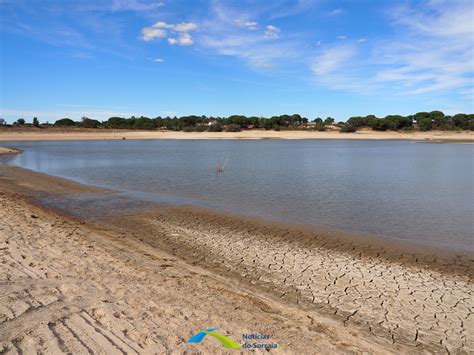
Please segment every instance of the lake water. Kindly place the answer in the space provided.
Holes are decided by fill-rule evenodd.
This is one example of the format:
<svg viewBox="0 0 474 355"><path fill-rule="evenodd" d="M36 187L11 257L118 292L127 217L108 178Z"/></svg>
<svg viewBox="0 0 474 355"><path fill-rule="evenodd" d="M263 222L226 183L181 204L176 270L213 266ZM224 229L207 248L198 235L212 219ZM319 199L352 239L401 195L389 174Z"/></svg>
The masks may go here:
<svg viewBox="0 0 474 355"><path fill-rule="evenodd" d="M122 141L12 142L7 145L23 149L24 153L8 160L4 164L13 165L85 183L114 189L134 199L179 204L189 204L296 224L325 227L411 241L455 250L474 251L474 212L473 145L455 144L424 144L400 141L357 141L275 140L241 141L144 140L138 141ZM219 159L223 165L227 160L223 174L216 176L216 163ZM122 211L127 209L127 203L115 207Z"/></svg>

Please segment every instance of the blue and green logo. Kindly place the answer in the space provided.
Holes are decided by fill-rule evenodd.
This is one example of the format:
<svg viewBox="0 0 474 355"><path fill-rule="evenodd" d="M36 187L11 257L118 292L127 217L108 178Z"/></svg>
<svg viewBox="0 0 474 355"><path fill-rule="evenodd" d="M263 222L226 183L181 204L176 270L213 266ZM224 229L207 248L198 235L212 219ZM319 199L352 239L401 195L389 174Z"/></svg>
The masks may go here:
<svg viewBox="0 0 474 355"><path fill-rule="evenodd" d="M218 340L224 348L231 349L240 349L241 345L238 344L229 338L223 335L216 332L217 328L211 328L204 331L202 331L189 338L187 342L190 343L200 343L206 336L207 335L211 336Z"/></svg>

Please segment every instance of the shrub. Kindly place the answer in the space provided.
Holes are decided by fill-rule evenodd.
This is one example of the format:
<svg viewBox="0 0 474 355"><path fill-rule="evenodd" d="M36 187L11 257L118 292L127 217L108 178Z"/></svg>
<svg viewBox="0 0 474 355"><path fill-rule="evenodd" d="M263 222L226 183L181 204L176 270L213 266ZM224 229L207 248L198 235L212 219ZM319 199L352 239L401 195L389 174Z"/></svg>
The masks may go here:
<svg viewBox="0 0 474 355"><path fill-rule="evenodd" d="M222 132L223 130L222 124L220 123L216 123L214 124L209 126L207 129L208 132Z"/></svg>
<svg viewBox="0 0 474 355"><path fill-rule="evenodd" d="M354 125L348 124L346 124L341 128L340 132L343 133L351 133L356 132L356 127L352 126Z"/></svg>
<svg viewBox="0 0 474 355"><path fill-rule="evenodd" d="M314 130L319 131L326 131L326 129L325 125L321 122L320 123L316 123L315 127L314 125Z"/></svg>
<svg viewBox="0 0 474 355"><path fill-rule="evenodd" d="M183 132L192 132L196 131L196 127L194 126L187 126L183 128Z"/></svg>
<svg viewBox="0 0 474 355"><path fill-rule="evenodd" d="M226 132L240 132L241 130L241 129L240 125L236 124L230 124L226 126Z"/></svg>

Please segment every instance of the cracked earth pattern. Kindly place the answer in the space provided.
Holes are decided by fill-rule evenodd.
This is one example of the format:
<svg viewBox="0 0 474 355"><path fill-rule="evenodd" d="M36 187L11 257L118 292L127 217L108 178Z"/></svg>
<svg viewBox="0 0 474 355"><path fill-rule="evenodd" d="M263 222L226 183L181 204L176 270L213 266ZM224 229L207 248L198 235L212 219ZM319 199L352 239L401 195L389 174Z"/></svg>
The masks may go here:
<svg viewBox="0 0 474 355"><path fill-rule="evenodd" d="M336 353L382 353L399 350L375 345L318 315L286 307L283 302L273 300L235 286L227 280L196 266L192 266L165 252L132 238L129 234L119 235L47 212L11 195L0 192L0 354L180 354L184 353L229 354L216 342L209 339L198 345L186 343L186 339L206 327L213 326L222 329L222 333L239 342L239 334L258 332L270 335L285 348L284 353L304 354L325 352Z"/></svg>
<svg viewBox="0 0 474 355"><path fill-rule="evenodd" d="M237 217L221 216L191 208L169 210L165 213L152 212L142 219L142 225L149 224L148 240L153 242L153 230L160 230L160 243L166 244L173 253L190 258L195 263L213 267L221 273L231 273L242 279L278 294L281 299L302 304L338 316L346 326L362 327L375 336L394 344L404 344L413 350L452 353L474 353L474 289L472 281L473 260L455 258L443 260L433 255L413 255L390 251L368 244L353 244L319 235L275 228Z"/></svg>

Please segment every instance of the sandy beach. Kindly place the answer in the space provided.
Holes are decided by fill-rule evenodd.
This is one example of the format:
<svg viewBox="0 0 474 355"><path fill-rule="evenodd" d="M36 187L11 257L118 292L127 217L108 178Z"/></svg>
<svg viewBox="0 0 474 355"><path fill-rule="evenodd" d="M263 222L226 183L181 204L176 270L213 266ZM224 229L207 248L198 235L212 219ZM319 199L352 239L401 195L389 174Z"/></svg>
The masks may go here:
<svg viewBox="0 0 474 355"><path fill-rule="evenodd" d="M363 130L355 133L342 133L335 131L317 132L319 131L291 131L253 130L238 132L203 132L147 131L107 130L87 129L67 131L52 129L36 130L0 130L0 141L58 140L103 140L126 139L190 139L194 140L205 139L340 139L363 140L408 140L432 142L447 142L474 143L474 132L466 131L455 132L451 131L437 131L404 133L391 131L387 131L383 132L379 131Z"/></svg>
<svg viewBox="0 0 474 355"><path fill-rule="evenodd" d="M216 353L223 351L218 344L209 340L197 346L186 343L186 339L204 327L218 327L237 342L243 333L269 334L284 353L411 353L434 352L468 353L473 351L473 256L422 252L410 247L384 246L371 240L353 239L323 231L317 232L189 207L150 208L125 215L109 217L95 223L76 219L37 205L38 198L50 195L79 195L83 193L108 193L97 189L18 168L2 167L0 171L0 249L1 267L0 349L8 353L53 352L155 353L193 351Z"/></svg>
<svg viewBox="0 0 474 355"><path fill-rule="evenodd" d="M21 150L13 148L3 147L0 146L0 155L3 154L16 154L21 153Z"/></svg>

